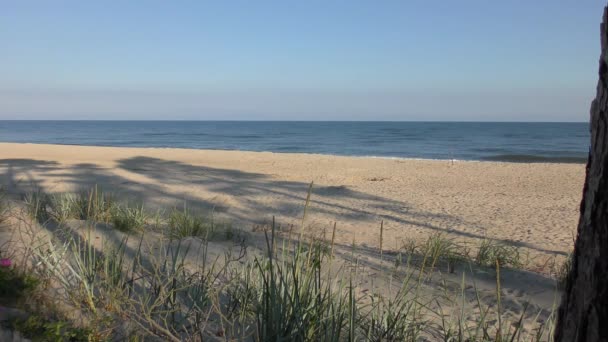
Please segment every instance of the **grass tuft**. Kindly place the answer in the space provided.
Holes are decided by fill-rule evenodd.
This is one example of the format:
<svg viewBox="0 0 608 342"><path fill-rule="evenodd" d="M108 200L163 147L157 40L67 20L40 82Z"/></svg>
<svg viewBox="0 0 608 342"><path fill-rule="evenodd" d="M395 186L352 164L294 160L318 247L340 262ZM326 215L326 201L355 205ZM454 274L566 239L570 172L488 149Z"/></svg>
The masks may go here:
<svg viewBox="0 0 608 342"><path fill-rule="evenodd" d="M172 238L179 239L189 237L199 237L205 239L219 238L232 239L237 237L238 233L232 227L229 222L216 220L213 215L205 216L190 210L185 205L183 209L174 208L169 215L168 222L169 233Z"/></svg>
<svg viewBox="0 0 608 342"><path fill-rule="evenodd" d="M80 219L80 211L77 202L77 196L71 193L61 193L50 196L50 206L52 211L51 216L59 223L63 223L70 219Z"/></svg>
<svg viewBox="0 0 608 342"><path fill-rule="evenodd" d="M114 198L111 194L105 193L97 186L95 186L88 191L82 191L77 194L74 203L75 208L74 209L78 214L78 218L84 220L89 220L98 222L109 223L112 216L112 210L115 204Z"/></svg>
<svg viewBox="0 0 608 342"><path fill-rule="evenodd" d="M144 209L143 205L130 206L127 204L123 205L116 205L111 212L111 216L110 220L115 229L125 232L135 232L142 231L148 219L148 216Z"/></svg>
<svg viewBox="0 0 608 342"><path fill-rule="evenodd" d="M312 242L308 245L301 240L292 250L284 249L280 255L276 254L275 224L273 224L270 237L266 233L267 257L262 259L256 258L250 279L256 294L251 301L253 316L257 322L256 339L260 340L329 341L338 341L346 335L346 331L354 321L349 321L348 297L354 297L354 288L344 291L339 291L345 288L344 280L335 288L329 287L322 277L322 266L329 256L325 245ZM244 298L241 303L248 299Z"/></svg>
<svg viewBox="0 0 608 342"><path fill-rule="evenodd" d="M1 224L6 221L7 221L10 211L9 205L7 200L5 191L1 186L0 188L0 224Z"/></svg>
<svg viewBox="0 0 608 342"><path fill-rule="evenodd" d="M48 195L41 189L37 189L37 190L26 195L24 200L26 207L27 212L30 217L39 223L43 224L47 222L50 217L48 210L48 206L50 205L50 200Z"/></svg>
<svg viewBox="0 0 608 342"><path fill-rule="evenodd" d="M20 332L26 338L28 338L35 342L58 341L83 342L99 341L90 329L77 327L65 320L59 320L53 321L36 314L30 316L26 319L15 319L10 324L13 329Z"/></svg>
<svg viewBox="0 0 608 342"><path fill-rule="evenodd" d="M411 272L406 278L394 297L389 297L379 296L375 299L372 295L372 309L366 317L361 321L361 329L372 341L415 341L420 339L425 323L423 317L423 306L419 304L418 294L412 287L413 278Z"/></svg>
<svg viewBox="0 0 608 342"><path fill-rule="evenodd" d="M490 239L484 239L480 244L475 259L476 263L482 266L492 267L499 263L502 267L507 266L514 268L522 268L524 265L518 248L514 246L510 246Z"/></svg>
<svg viewBox="0 0 608 342"><path fill-rule="evenodd" d="M559 268L558 268L556 273L557 285L560 290L564 290L566 286L572 267L573 259L573 253L570 253L563 262Z"/></svg>
<svg viewBox="0 0 608 342"><path fill-rule="evenodd" d="M175 209L169 214L168 224L171 236L178 239L188 237L204 237L208 236L212 226L206 219L206 218L190 211L186 206L181 210Z"/></svg>
<svg viewBox="0 0 608 342"><path fill-rule="evenodd" d="M425 261L424 267L429 267L432 271L440 260L452 260L457 252L457 246L453 240L441 233L437 233L429 236L423 248Z"/></svg>
<svg viewBox="0 0 608 342"><path fill-rule="evenodd" d="M13 267L2 267L0 270L0 297L11 301L16 300L26 295L35 289L39 283L38 279L29 274L19 271Z"/></svg>

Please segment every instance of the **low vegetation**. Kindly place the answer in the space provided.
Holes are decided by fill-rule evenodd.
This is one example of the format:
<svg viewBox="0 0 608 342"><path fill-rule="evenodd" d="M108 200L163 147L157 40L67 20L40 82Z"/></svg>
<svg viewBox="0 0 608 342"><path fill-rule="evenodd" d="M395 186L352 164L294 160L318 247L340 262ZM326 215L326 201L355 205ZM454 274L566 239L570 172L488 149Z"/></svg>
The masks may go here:
<svg viewBox="0 0 608 342"><path fill-rule="evenodd" d="M113 210L117 207L111 195L107 194L95 187L88 191L82 191L76 194L64 193L53 195L49 195L39 189L26 195L24 200L28 214L39 223L43 224L51 218L62 224L69 219L91 220L91 221L108 223L111 219Z"/></svg>
<svg viewBox="0 0 608 342"><path fill-rule="evenodd" d="M216 220L212 214L206 216L188 209L185 205L182 209L174 208L169 215L168 222L169 235L173 238L179 239L189 237L198 237L206 239L213 239L219 237L223 234L226 238L230 239L234 233L231 226L228 222Z"/></svg>
<svg viewBox="0 0 608 342"><path fill-rule="evenodd" d="M124 232L139 232L143 230L148 220L148 216L144 209L144 205L135 205L131 206L127 204L122 206L116 205L110 212L110 223L118 230Z"/></svg>
<svg viewBox="0 0 608 342"><path fill-rule="evenodd" d="M201 214L191 212L185 205L183 209L174 209L170 214L168 221L168 226L170 234L174 238L197 237L206 237L212 231L212 227L211 221L200 215Z"/></svg>
<svg viewBox="0 0 608 342"><path fill-rule="evenodd" d="M9 322L9 327L16 331L20 332L21 336L29 339L34 342L61 342L65 341L74 342L82 342L99 341L91 329L73 326L73 324L65 320L50 320L40 315L34 314L25 319L15 319Z"/></svg>
<svg viewBox="0 0 608 342"><path fill-rule="evenodd" d="M566 258L561 265L559 265L556 271L555 278L556 276L558 288L562 290L565 289L567 280L572 268L573 255L571 252Z"/></svg>
<svg viewBox="0 0 608 342"><path fill-rule="evenodd" d="M0 299L4 301L8 301L12 302L21 299L35 289L38 284L38 280L30 274L21 271L11 266L0 267Z"/></svg>
<svg viewBox="0 0 608 342"><path fill-rule="evenodd" d="M39 223L45 224L49 217L48 208L49 204L49 196L40 189L39 189L34 192L27 194L24 200L26 207L28 213L30 217Z"/></svg>
<svg viewBox="0 0 608 342"><path fill-rule="evenodd" d="M7 220L9 216L9 211L10 211L8 202L6 199L6 195L4 190L1 186L0 189L0 224L4 223Z"/></svg>
<svg viewBox="0 0 608 342"><path fill-rule="evenodd" d="M517 247L487 239L483 239L479 246L475 260L479 265L492 267L498 263L499 264L505 266L509 266L513 268L520 268L524 266L519 250Z"/></svg>
<svg viewBox="0 0 608 342"><path fill-rule="evenodd" d="M31 312L35 312L35 304L33 298L39 299L44 286L39 278L35 277L32 272L25 272L11 265L10 266L3 263L0 267L0 302L4 321L0 323L5 328L20 332L21 336L31 339L33 341L92 341L92 332L88 329L75 327L74 325L66 320L50 319L37 313L30 313L17 309L7 309L7 307L16 307L29 308ZM6 257L1 260L8 260Z"/></svg>
<svg viewBox="0 0 608 342"><path fill-rule="evenodd" d="M298 233L296 240L286 239L272 223L265 231L264 248L258 252L249 251L245 244L234 244L219 255L210 252L212 238L241 242L232 226L209 215L202 215L185 206L171 211L166 217L148 215L142 206L117 201L111 196L96 188L86 192L49 196L40 191L28 196L26 202L27 213L38 223L47 224L53 221L62 229L73 233L40 236L32 226L25 270L38 283L51 284L60 290L44 301L66 303L86 317L84 325L75 325L72 321L46 319L36 315L14 323L15 330L34 332L44 340L59 341L57 335L70 336L70 340L135 340L153 337L173 341L241 340L268 341L407 341L430 340L459 341L552 341L553 315L547 312L523 313L515 319L501 311L500 282L500 266L519 267L521 263L519 250L493 241L484 241L478 246L464 246L443 234L432 235L424 242L409 241L393 259L400 272L387 292L374 287L362 289L359 260L355 257L347 260L335 258L333 241L317 239ZM427 276L444 265L453 273L455 264L490 266L496 271L496 300L491 304L483 302L475 288L472 295L466 291L464 277L460 293L447 292L442 296L430 295L425 289ZM119 242L100 241L94 232L98 223L108 224L125 233ZM62 223L80 219L84 227L77 231ZM149 224L161 229L145 230ZM148 240L144 233L157 235Z"/></svg>
<svg viewBox="0 0 608 342"><path fill-rule="evenodd" d="M408 260L408 265L413 264L431 271L440 266L444 267L443 270L454 274L456 265L466 265L471 264L492 269L498 264L502 267L507 267L517 269L525 267L525 261L519 248L498 241L487 239L482 240L477 244L467 244L459 242L443 233L436 233L431 235L424 241L420 242L410 239L406 240L395 258L395 266L398 267L404 263L404 259Z"/></svg>
<svg viewBox="0 0 608 342"><path fill-rule="evenodd" d="M80 219L108 223L112 216L112 212L116 204L114 198L111 194L104 192L96 186L88 191L80 191L76 196L73 205L75 206L74 211Z"/></svg>
<svg viewBox="0 0 608 342"><path fill-rule="evenodd" d="M77 196L73 194L69 193L59 193L51 196L50 205L51 215L58 223L62 224L71 219L79 219L81 216L81 209L77 203Z"/></svg>

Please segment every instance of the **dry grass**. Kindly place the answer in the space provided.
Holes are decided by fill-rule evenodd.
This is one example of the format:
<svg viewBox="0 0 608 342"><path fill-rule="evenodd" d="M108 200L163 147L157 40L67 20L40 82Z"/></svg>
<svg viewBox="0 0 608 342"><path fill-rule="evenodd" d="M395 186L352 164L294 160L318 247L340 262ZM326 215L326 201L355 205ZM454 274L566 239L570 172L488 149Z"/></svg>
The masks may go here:
<svg viewBox="0 0 608 342"><path fill-rule="evenodd" d="M158 338L171 341L232 340L274 341L278 340L303 341L414 341L427 339L449 341L552 341L553 318L541 322L525 312L514 322L501 312L500 267L507 264L518 266L518 254L502 245L488 242L481 245L475 260L482 264L493 262L496 269L496 306L486 305L478 295L472 302L465 292L464 276L460 295L449 293L439 299L422 290L425 278L441 262L454 263L468 256L456 242L445 235L435 234L422 244L409 243L400 264L406 264L395 290L387 294L379 291L363 292L357 285L359 267L355 261L347 267L336 267L333 243L310 238L302 234L293 241L280 238L274 223L266 233L263 254L246 257L244 245L235 253L228 249L222 257L209 255L209 236L220 233L229 236L228 230L202 215L185 209L172 211L167 218L155 220L164 227L153 246L147 248L142 234L135 245L129 243L127 234L119 244L97 243L92 233L96 222L109 222L122 231L138 232L147 219L141 207L128 207L95 189L86 194L50 197L40 192L28 197L27 210L38 222L63 221L76 216L86 220L88 229L83 235L65 234L36 239L28 248L30 262L27 271L35 278L59 288L58 295L45 300L66 302L85 317L92 336L102 339ZM199 258L194 262L188 257L194 248L186 237L200 237ZM416 267L409 261L414 254L421 256L420 267ZM532 325L533 331L523 328Z"/></svg>

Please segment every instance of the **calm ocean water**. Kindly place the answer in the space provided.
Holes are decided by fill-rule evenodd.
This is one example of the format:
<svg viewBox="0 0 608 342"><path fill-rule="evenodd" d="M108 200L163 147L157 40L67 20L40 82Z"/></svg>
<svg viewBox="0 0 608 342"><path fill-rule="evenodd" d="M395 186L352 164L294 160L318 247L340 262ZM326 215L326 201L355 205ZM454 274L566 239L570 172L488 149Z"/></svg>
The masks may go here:
<svg viewBox="0 0 608 342"><path fill-rule="evenodd" d="M529 162L585 162L588 150L589 138L588 123L498 123L454 122L256 122L234 121L0 121L0 141L9 142L142 147L163 147L332 154L337 155L437 159L483 160Z"/></svg>

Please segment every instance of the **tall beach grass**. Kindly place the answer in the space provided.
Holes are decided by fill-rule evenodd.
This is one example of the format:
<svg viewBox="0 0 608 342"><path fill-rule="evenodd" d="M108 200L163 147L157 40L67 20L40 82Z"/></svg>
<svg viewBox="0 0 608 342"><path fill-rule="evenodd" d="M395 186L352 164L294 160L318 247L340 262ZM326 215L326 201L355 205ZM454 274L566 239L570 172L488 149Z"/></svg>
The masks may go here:
<svg viewBox="0 0 608 342"><path fill-rule="evenodd" d="M222 237L229 240L235 230L231 225L190 209L174 209L166 216L155 220L160 229L154 232L143 229L150 219L141 206L118 201L96 187L87 192L49 196L40 191L27 198L28 212L41 227L55 221L67 234L38 235L39 227L30 227L26 268L29 275L56 289L45 301L62 303L81 313L89 340L116 340L157 339L175 341L239 340L268 341L550 341L552 337L553 313L529 313L527 307L519 317L507 316L502 307L500 272L503 266L517 267L522 264L515 250L494 242L483 242L470 252L448 236L437 234L420 243L410 242L400 255L397 274L388 269L381 271L388 284L384 288L362 286L361 282L365 275L354 245L349 260L335 256L335 225L330 241L311 237L301 231L293 240L281 233L274 222L264 231L263 246L234 245L219 250L212 240ZM429 276L444 263L452 273L456 262L468 268L476 264L489 265L496 275L496 289L493 305L484 301L475 285L471 295L463 272L460 292L445 291L441 296L429 289ZM99 223L113 227L121 234L113 241L97 229ZM81 228L60 224L69 220L79 220ZM382 224L379 233L381 247L383 230ZM384 252L380 259L389 259Z"/></svg>

